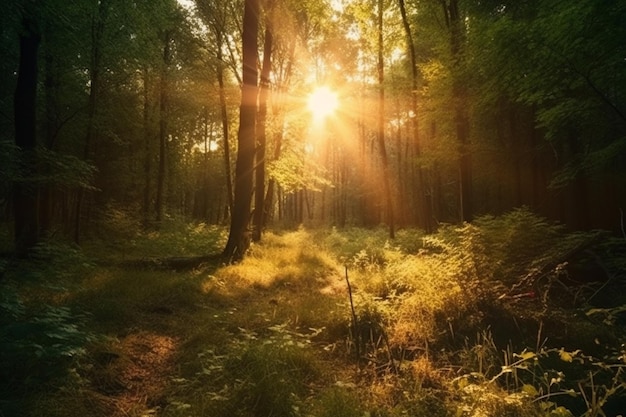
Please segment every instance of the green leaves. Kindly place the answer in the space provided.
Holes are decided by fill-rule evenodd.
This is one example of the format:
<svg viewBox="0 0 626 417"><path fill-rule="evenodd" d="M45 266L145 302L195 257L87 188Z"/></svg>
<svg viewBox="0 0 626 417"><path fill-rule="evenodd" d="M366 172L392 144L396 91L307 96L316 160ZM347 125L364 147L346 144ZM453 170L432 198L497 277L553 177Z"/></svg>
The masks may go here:
<svg viewBox="0 0 626 417"><path fill-rule="evenodd" d="M477 48L471 53L474 73L481 75L476 80L476 99L486 118L501 111L502 100L510 100L533 110L537 131L549 142L559 162L550 187L559 188L571 184L575 179L592 177L614 169L621 159L616 149L623 149L623 139L626 134L626 78L623 59L626 54L626 47L622 41L626 35L626 7L620 4L598 0L585 0L573 2L555 2L550 0L525 3L526 12L516 14L514 5L506 5L502 11L488 16L476 16L472 23L480 29L470 32L471 45Z"/></svg>
<svg viewBox="0 0 626 417"><path fill-rule="evenodd" d="M0 368L0 375L5 382L19 386L44 382L51 378L62 376L66 371L71 361L85 353L85 345L95 340L96 336L92 333L85 330L87 316L73 311L66 307L45 305L33 313L26 315L26 310L16 293L5 292L6 287L1 289L4 294L0 307L0 351L4 357Z"/></svg>
<svg viewBox="0 0 626 417"><path fill-rule="evenodd" d="M60 153L44 148L39 148L37 152L37 157L44 168L37 178L25 178L24 181L38 183L45 185L52 185L56 188L61 189L84 189L95 190L94 184L94 176L97 170L95 166L74 156Z"/></svg>
<svg viewBox="0 0 626 417"><path fill-rule="evenodd" d="M240 336L233 339L225 354L218 354L213 348L198 354L198 360L201 364L201 371L197 373L198 380L224 381L224 385L216 385L215 389L207 394L211 403L218 403L224 415L236 415L243 410L253 410L259 415L297 416L297 408L307 390L309 381L318 375L319 371L309 348L311 338L319 334L323 329L312 329L310 334L290 329L289 324L279 324L268 327L269 336L261 337L255 332L248 329L240 328Z"/></svg>

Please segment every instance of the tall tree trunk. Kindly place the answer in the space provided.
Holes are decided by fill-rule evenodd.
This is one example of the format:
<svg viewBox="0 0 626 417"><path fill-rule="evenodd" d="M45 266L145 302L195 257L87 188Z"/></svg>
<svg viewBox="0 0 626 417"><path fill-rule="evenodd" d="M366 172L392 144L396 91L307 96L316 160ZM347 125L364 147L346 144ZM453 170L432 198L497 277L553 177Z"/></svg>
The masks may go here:
<svg viewBox="0 0 626 417"><path fill-rule="evenodd" d="M159 129L159 154L157 180L157 186L155 204L156 218L157 226L163 219L164 212L165 188L165 182L167 167L167 144L169 109L169 97L168 72L171 59L171 32L167 30L164 34L163 61L162 65L160 85Z"/></svg>
<svg viewBox="0 0 626 417"><path fill-rule="evenodd" d="M144 165L143 163L144 175L143 204L142 210L143 212L143 224L144 228L148 227L150 223L150 215L152 204L151 202L152 198L152 139L152 131L150 125L150 108L149 79L149 69L144 66L143 73L143 128L144 150Z"/></svg>
<svg viewBox="0 0 626 417"><path fill-rule="evenodd" d="M266 160L265 156L266 148L266 129L267 105L270 83L270 74L272 70L271 57L273 45L272 8L272 3L268 2L266 6L268 9L266 15L266 23L264 39L263 63L260 80L259 103L256 138L257 143L255 175L255 199L253 225L253 233L252 237L253 241L261 241L264 219L267 215L264 204L265 194L265 174Z"/></svg>
<svg viewBox="0 0 626 417"><path fill-rule="evenodd" d="M230 262L241 260L249 247L250 241L248 228L253 188L253 175L255 151L255 130L257 106L258 74L257 68L259 15L259 0L245 0L242 41L242 61L243 65L242 90L242 97L240 109L240 123L238 137L238 149L235 173L235 185L234 202L228 241L222 255Z"/></svg>
<svg viewBox="0 0 626 417"><path fill-rule="evenodd" d="M450 0L446 4L446 0L442 0L450 33L450 42L453 65L453 96L454 116L456 133L459 150L459 182L460 220L470 222L473 218L473 204L471 150L469 124L469 118L467 110L467 90L464 84L465 80L460 78L464 61L464 24L459 13L458 0Z"/></svg>
<svg viewBox="0 0 626 417"><path fill-rule="evenodd" d="M44 129L45 133L44 146L48 149L53 150L59 127L57 112L56 91L58 82L56 76L56 63L48 42L44 57L45 66L44 71L44 89L45 123ZM45 183L39 191L39 212L40 231L43 236L52 228L53 207L53 190L50 183ZM49 168L45 165L45 176L50 175Z"/></svg>
<svg viewBox="0 0 626 417"><path fill-rule="evenodd" d="M223 35L219 28L216 29L217 49L216 57L217 59L217 77L219 88L219 98L221 115L224 152L224 163L226 187L228 208L228 214L230 215L233 210L233 187L231 174L229 124L226 99L224 77L223 58L222 49Z"/></svg>
<svg viewBox="0 0 626 417"><path fill-rule="evenodd" d="M413 156L418 159L418 165L415 170L415 190L412 190L417 199L416 203L415 201L417 226L422 228L427 232L431 232L433 228L432 220L433 216L431 211L432 203L430 200L432 196L426 192L424 171L419 164L419 158L421 155L421 147L418 120L418 79L419 75L417 65L416 49L410 25L407 14L404 0L398 0L400 8L410 61L411 67L411 109L413 114L411 116L411 128L413 151Z"/></svg>
<svg viewBox="0 0 626 417"><path fill-rule="evenodd" d="M285 119L285 113L282 105L276 105L273 109L273 113L276 117L276 132L273 137L274 150L273 161L279 160L282 150L282 144ZM277 91L280 96L274 101L277 103L283 103L282 99L284 86L288 84L291 77L296 46L296 41L293 37L288 45L289 55L286 68L283 73L282 85L276 86L275 92ZM264 201L264 215L262 227L266 227L271 213L272 213L274 204L274 195L280 191L276 189L276 182L274 178L270 177L267 188ZM281 205L279 200L279 220L282 216Z"/></svg>
<svg viewBox="0 0 626 417"><path fill-rule="evenodd" d="M378 0L378 14L377 18L378 28L378 63L377 68L378 72L379 94L378 125L378 131L377 136L383 171L383 178L388 220L389 232L389 238L395 239L395 219L390 180L389 165L385 142L385 91L384 87L383 30L383 0Z"/></svg>
<svg viewBox="0 0 626 417"><path fill-rule="evenodd" d="M27 180L36 174L37 164L35 156L36 138L36 100L38 65L37 56L40 40L40 35L34 20L24 15L19 40L19 62L18 75L14 98L14 110L15 144L20 150L20 166L22 178ZM23 182L16 182L14 186L13 206L14 210L15 251L20 256L25 256L33 246L37 244L40 234L38 216L38 192L34 185L30 186Z"/></svg>
<svg viewBox="0 0 626 417"><path fill-rule="evenodd" d="M93 151L93 144L96 134L96 116L100 89L101 79L100 73L102 56L102 45L105 26L109 10L109 0L100 0L92 18L91 33L91 57L89 73L90 75L90 89L87 106L87 129L85 137L84 150L84 157L86 160L91 159ZM74 234L74 240L77 244L80 242L81 228L81 219L85 197L85 190L79 189L76 204Z"/></svg>

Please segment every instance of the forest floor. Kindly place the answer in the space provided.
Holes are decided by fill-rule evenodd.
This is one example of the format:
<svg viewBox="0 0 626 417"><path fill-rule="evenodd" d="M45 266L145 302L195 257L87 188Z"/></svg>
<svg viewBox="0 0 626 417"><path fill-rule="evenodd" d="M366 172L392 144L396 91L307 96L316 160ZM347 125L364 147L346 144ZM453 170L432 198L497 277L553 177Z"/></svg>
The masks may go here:
<svg viewBox="0 0 626 417"><path fill-rule="evenodd" d="M5 388L13 398L1 398L0 415L58 416L245 415L243 409L259 407L245 398L249 385L263 382L246 373L259 371L261 378L272 377L263 370L245 369L239 375L220 376L216 382L210 371L219 371L228 366L248 368L247 363L233 364L232 358L274 341L281 356L287 344L307 343L304 361L310 361L311 380L296 382L313 390L314 380L342 374L336 364L349 369L353 364L339 362L323 348L330 344L298 332L315 333L304 322L309 317L319 318L308 324L323 327L323 320L329 317L328 307L347 299L347 293L337 294L333 288L339 278L326 264L320 269L298 258L290 259L296 247L288 249L280 256L282 264L254 265L253 257L246 263L235 266L224 266L214 256L195 268L170 269L166 251L143 241L137 245L123 246L110 250L104 258L100 246L67 255L61 265L56 265L44 254L43 266L38 260L23 268L35 275L19 286L25 306L52 305L53 312L41 312L47 321L52 315L51 327L66 329L68 334L59 331L59 343L86 342L79 355L69 351L69 376L49 364L51 374L58 371L60 375L35 375L46 383L29 387L29 392L11 392L11 388ZM56 315L56 307L80 312L79 326L67 328L72 316ZM268 352L269 358L260 357L259 367L281 366L284 358L272 357L274 352ZM59 281L42 285L41 276L48 272L48 267L60 273ZM343 315L338 314L336 319L343 342L347 328ZM267 401L286 404L293 412L290 398L275 398ZM287 270L295 275L275 279L275 272ZM63 269L75 269L78 264L78 271L66 276ZM198 257L193 255L176 259L197 261ZM244 405L227 404L231 396ZM28 366L20 372L39 374ZM285 368L287 374L301 372ZM259 275L250 281L246 274ZM309 357L316 350L320 357ZM269 415L275 415L270 404Z"/></svg>
<svg viewBox="0 0 626 417"><path fill-rule="evenodd" d="M237 375L225 377L216 385L211 371L221 371L225 365L217 362L232 360L227 355L235 356L273 342L280 351L285 343L306 344L305 361L311 361L311 391L321 380L337 382L340 378L347 382L346 375L357 376L358 366L351 360L345 360L349 350L344 344L347 336L347 325L342 314L337 313L335 325L339 327L340 342L319 337L324 323L311 317L329 318L328 306L345 305L348 295L340 276L325 271L300 282L292 280L282 282L230 283L213 276L219 265L205 264L192 271L170 271L111 267L101 268L79 285L80 291L67 295L74 308L89 311L92 330L101 335L88 348L87 354L75 371L75 381L51 396L44 395L35 407L34 415L58 416L233 415L246 415L234 405L221 406L232 396L239 397L238 401L253 401L235 385L265 383L253 380L257 371L262 379L275 377L272 370L244 369L239 376L244 379L237 382ZM268 351L269 358L260 357L259 367L272 366L272 361L278 360L277 366L290 366ZM291 404L291 398L275 398L264 401ZM248 368L248 362L230 366ZM250 403L242 406L253 409L260 406ZM287 374L301 371L285 368ZM341 355L334 354L329 350L342 350ZM321 326L319 330L313 329L311 325ZM280 415L270 410L269 415Z"/></svg>
<svg viewBox="0 0 626 417"><path fill-rule="evenodd" d="M19 318L20 326L7 325L1 330L8 336L35 329L46 335L42 340L29 336L19 343L6 342L2 347L13 365L4 366L0 416L94 417L99 416L305 416L309 417L418 416L616 416L625 404L624 353L618 326L622 303L610 308L581 309L570 301L587 293L598 299L621 288L617 277L592 287L561 287L567 280L546 272L555 282L533 286L539 295L525 291L510 295L492 281L491 292L455 285L461 264L444 252L447 265L442 267L443 257L414 256L410 245L421 239L410 233L400 237L397 248L387 245L384 233L363 231L350 233L296 231L269 235L238 265L224 265L210 258L195 268L173 270L164 260L174 252L190 259L217 250L223 242L222 233L213 229L173 235L157 234L103 249L101 243L70 254L61 247L63 261L48 262L56 252L50 248L43 263L6 267L9 275L20 270L21 285L9 288L19 295L19 302L5 296L0 307ZM433 279L414 278L428 270Z"/></svg>

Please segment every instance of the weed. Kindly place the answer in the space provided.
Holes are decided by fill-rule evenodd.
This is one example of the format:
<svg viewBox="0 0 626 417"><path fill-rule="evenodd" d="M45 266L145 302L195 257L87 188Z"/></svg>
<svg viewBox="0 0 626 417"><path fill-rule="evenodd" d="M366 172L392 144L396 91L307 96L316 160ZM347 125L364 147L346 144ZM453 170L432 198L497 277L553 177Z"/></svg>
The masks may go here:
<svg viewBox="0 0 626 417"><path fill-rule="evenodd" d="M0 350L2 357L0 364L0 413L11 415L22 408L21 398L26 394L31 395L54 381L64 380L77 360L85 355L87 345L96 339L97 335L87 329L88 316L64 306L46 305L26 308L19 295L7 285L3 284L0 293L3 297L0 301Z"/></svg>
<svg viewBox="0 0 626 417"><path fill-rule="evenodd" d="M65 263L63 251L50 247L32 270L31 279L4 292L0 308L13 321L40 319L36 325L62 329L62 345L83 351L85 328L117 337L119 343L91 343L83 360L70 362L61 390L44 394L34 405L35 415L48 407L59 410L49 415L161 415L165 417L202 416L325 416L548 417L617 415L626 390L619 334L625 310L617 289L622 281L623 254L618 244L605 245L575 263L591 261L605 267L608 283L576 285L568 256L589 236L567 233L560 227L521 209L500 217L480 217L472 225L446 226L428 237L418 231L399 231L397 240L389 243L386 230L297 230L265 234L263 241L252 246L249 256L237 265L208 265L187 273L73 265L91 264L82 252L66 252L75 260ZM120 244L113 256L171 256L171 247L178 246L181 255L204 253L222 240L222 230L203 225L188 226L171 218L157 231L128 230L134 241ZM121 408L125 370L141 365L131 349L120 348L131 339L149 355L158 344L168 340L168 371L153 382L161 388L158 395L144 390ZM100 242L90 248L88 253L113 253ZM55 286L40 285L44 276L58 277ZM343 274L348 267L353 304ZM5 275L12 276L15 266L4 264ZM351 359L358 344L359 366ZM48 274L45 259L55 259ZM36 357L35 350L23 349L25 355ZM611 305L600 304L610 292ZM595 304L574 311L588 300ZM64 355L50 348L45 354ZM597 345L592 355L582 352ZM604 261L611 252L618 259Z"/></svg>
<svg viewBox="0 0 626 417"><path fill-rule="evenodd" d="M212 404L215 416L241 416L250 414L268 416L276 415L285 416L297 416L300 408L312 382L321 376L320 369L310 347L311 340L318 332L305 334L289 330L288 325L277 325L266 328L267 334L263 339L255 332L240 328L240 337L233 340L230 345L223 353L219 354L212 348L198 354L201 367L195 383L207 380L219 382L207 396Z"/></svg>
<svg viewBox="0 0 626 417"><path fill-rule="evenodd" d="M353 390L338 386L332 386L322 391L314 401L311 407L310 415L318 417L362 417L366 414L363 408L362 402L357 393Z"/></svg>

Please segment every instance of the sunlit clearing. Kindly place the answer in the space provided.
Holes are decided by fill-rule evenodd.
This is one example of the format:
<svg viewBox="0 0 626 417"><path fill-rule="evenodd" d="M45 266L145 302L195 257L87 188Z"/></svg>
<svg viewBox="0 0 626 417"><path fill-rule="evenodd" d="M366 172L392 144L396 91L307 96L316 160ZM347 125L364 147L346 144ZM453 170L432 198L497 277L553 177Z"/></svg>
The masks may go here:
<svg viewBox="0 0 626 417"><path fill-rule="evenodd" d="M329 89L328 87L322 86L313 91L308 98L308 108L315 120L320 120L334 113L338 106L338 101L337 94Z"/></svg>

